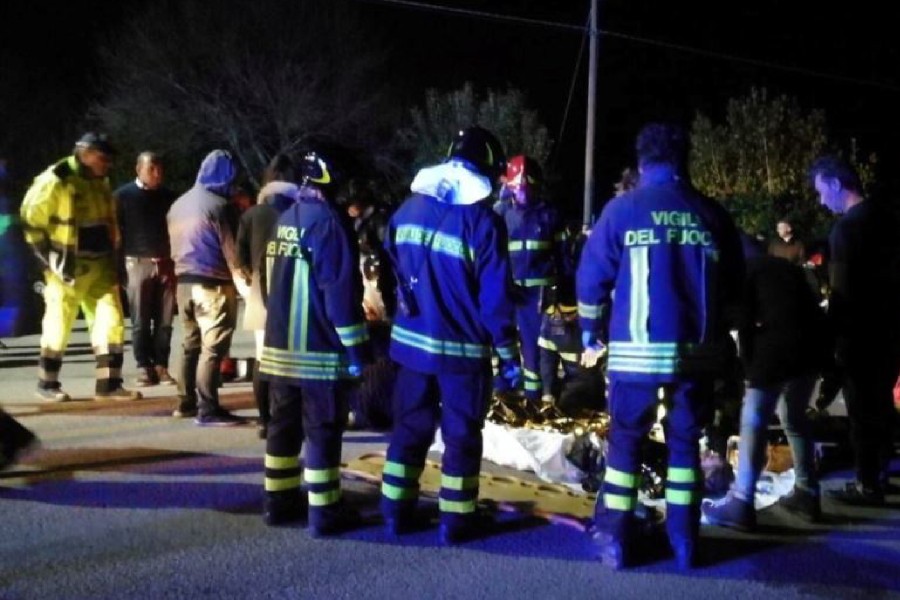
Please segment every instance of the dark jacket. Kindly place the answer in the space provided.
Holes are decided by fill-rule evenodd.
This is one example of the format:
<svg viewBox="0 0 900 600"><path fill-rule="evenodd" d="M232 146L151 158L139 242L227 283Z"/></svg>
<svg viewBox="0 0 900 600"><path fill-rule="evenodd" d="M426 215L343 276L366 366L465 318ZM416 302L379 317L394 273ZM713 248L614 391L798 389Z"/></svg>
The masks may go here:
<svg viewBox="0 0 900 600"><path fill-rule="evenodd" d="M779 257L787 260L793 264L802 265L806 260L806 251L805 244L797 238L793 236L788 242L779 237L775 237L769 244L768 249L768 253L773 256Z"/></svg>
<svg viewBox="0 0 900 600"><path fill-rule="evenodd" d="M864 363L873 356L883 356L887 351L897 356L900 345L900 251L900 228L893 214L874 200L866 200L852 207L835 224L829 237L829 318L839 342L839 351L845 350L846 358L855 358Z"/></svg>
<svg viewBox="0 0 900 600"><path fill-rule="evenodd" d="M515 283L521 287L552 286L563 271L565 244L567 238L566 231L556 210L544 202L521 206L509 200L496 203L494 209L503 219L507 229L509 254Z"/></svg>
<svg viewBox="0 0 900 600"><path fill-rule="evenodd" d="M739 329L739 347L745 377L750 387L765 387L783 383L793 378L819 371L828 359L832 347L824 314L806 280L803 269L783 258L765 255L749 260L744 295L743 311Z"/></svg>
<svg viewBox="0 0 900 600"><path fill-rule="evenodd" d="M266 295L265 262L266 246L273 237L276 222L281 214L295 202L296 185L284 182L270 182L258 194L258 203L247 210L240 217L236 238L238 266L246 278L257 277L259 280L263 299Z"/></svg>

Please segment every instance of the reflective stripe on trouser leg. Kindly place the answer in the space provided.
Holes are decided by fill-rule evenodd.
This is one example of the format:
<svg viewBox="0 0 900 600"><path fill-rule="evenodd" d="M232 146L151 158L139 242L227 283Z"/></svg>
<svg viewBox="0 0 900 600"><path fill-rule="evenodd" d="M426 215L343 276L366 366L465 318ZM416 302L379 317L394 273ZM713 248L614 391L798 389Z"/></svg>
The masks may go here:
<svg viewBox="0 0 900 600"><path fill-rule="evenodd" d="M336 503L341 499L340 478L340 470L338 466L333 468L317 469L305 468L303 477L307 485L309 504L310 508L318 508L327 507Z"/></svg>
<svg viewBox="0 0 900 600"><path fill-rule="evenodd" d="M384 465L382 476L382 484L381 491L383 498L389 501L400 503L415 503L419 494L419 479L423 470L421 466L406 465L388 460Z"/></svg>
<svg viewBox="0 0 900 600"><path fill-rule="evenodd" d="M441 432L445 447L443 457L441 487L439 501L442 523L452 527L465 525L474 514L476 510L483 445L482 430L486 410L491 394L491 380L490 371L485 363L484 369L471 373L437 375L437 381L442 399L441 416Z"/></svg>
<svg viewBox="0 0 900 600"><path fill-rule="evenodd" d="M301 398L302 394L300 387L276 381L271 383L271 405L272 413L266 437L265 478L265 489L267 493L295 491L299 493L301 485L301 470L299 458L303 433Z"/></svg>
<svg viewBox="0 0 900 600"><path fill-rule="evenodd" d="M265 472L265 491L269 493L295 491L299 492L301 484L301 471L299 458L297 455L289 456L274 456L267 453L264 460Z"/></svg>
<svg viewBox="0 0 900 600"><path fill-rule="evenodd" d="M512 391L512 389L506 379L501 376L499 367L500 363L500 359L497 355L492 353L491 360L491 369L493 380L493 390L499 393L506 393Z"/></svg>
<svg viewBox="0 0 900 600"><path fill-rule="evenodd" d="M384 468L381 501L381 509L385 517L409 516L417 501L419 489L419 481L429 448L433 440L439 412L439 396L435 377L401 366L397 373L393 399L394 422Z"/></svg>
<svg viewBox="0 0 900 600"><path fill-rule="evenodd" d="M448 513L461 516L470 515L476 511L479 485L479 475L463 476L455 476L442 473L439 503L439 508L442 513Z"/></svg>
<svg viewBox="0 0 900 600"><path fill-rule="evenodd" d="M622 381L612 378L609 393L609 405L611 420L608 438L609 444L603 488L603 501L598 500L595 512L595 526L615 540L625 542L629 539L633 525L640 471L640 448L654 419L657 402L657 385Z"/></svg>
<svg viewBox="0 0 900 600"><path fill-rule="evenodd" d="M95 392L100 393L109 392L120 387L122 383L121 372L123 361L123 354L119 346L119 352L107 354L96 354L95 382Z"/></svg>
<svg viewBox="0 0 900 600"><path fill-rule="evenodd" d="M692 381L688 380L664 385L664 401L668 407L665 423L665 432L668 449L668 472L666 488L667 509L666 526L670 540L674 543L696 540L699 532L701 489L703 478L700 471L699 446L702 425L708 419L712 404L712 383L707 381Z"/></svg>
<svg viewBox="0 0 900 600"><path fill-rule="evenodd" d="M598 496L595 512L594 522L597 529L609 534L615 540L622 541L626 540L634 517L634 513L637 502L637 492L638 478L637 474L617 470L608 466L605 471L602 496Z"/></svg>
<svg viewBox="0 0 900 600"><path fill-rule="evenodd" d="M540 310L542 288L538 286L523 288L518 288L521 296L521 305L517 303L516 316L519 332L523 372L523 385L525 397L531 401L537 401L541 398L542 386L539 359L540 355L538 341L542 317Z"/></svg>
<svg viewBox="0 0 900 600"><path fill-rule="evenodd" d="M667 477L665 496L666 500L666 526L671 541L696 539L700 518L699 509L702 498L702 479L701 472L697 469L691 468L669 467Z"/></svg>
<svg viewBox="0 0 900 600"><path fill-rule="evenodd" d="M523 371L523 381L525 396L528 400L539 400L542 389L542 384L540 376L537 372L525 368Z"/></svg>
<svg viewBox="0 0 900 600"><path fill-rule="evenodd" d="M60 387L59 378L59 374L62 364L62 352L53 351L49 349L41 348L39 362L39 382L38 387L44 389L54 389Z"/></svg>
<svg viewBox="0 0 900 600"><path fill-rule="evenodd" d="M309 522L312 527L330 527L340 518L338 504L341 499L340 465L342 436L347 417L349 384L341 381L303 381L300 386L302 395L302 418L306 441L304 479L307 488L309 507Z"/></svg>

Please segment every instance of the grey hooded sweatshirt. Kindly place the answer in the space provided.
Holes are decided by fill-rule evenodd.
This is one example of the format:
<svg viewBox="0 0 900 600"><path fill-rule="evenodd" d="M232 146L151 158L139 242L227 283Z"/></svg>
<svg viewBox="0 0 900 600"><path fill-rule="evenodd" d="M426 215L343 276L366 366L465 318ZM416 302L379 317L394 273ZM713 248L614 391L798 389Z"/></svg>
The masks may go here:
<svg viewBox="0 0 900 600"><path fill-rule="evenodd" d="M171 255L175 265L175 271L180 283L206 283L215 285L231 282L238 263L236 254L235 237L238 216L236 209L229 201L228 197L236 172L234 160L226 150L214 150L208 154L201 164L194 186L175 201L166 216L171 245Z"/></svg>

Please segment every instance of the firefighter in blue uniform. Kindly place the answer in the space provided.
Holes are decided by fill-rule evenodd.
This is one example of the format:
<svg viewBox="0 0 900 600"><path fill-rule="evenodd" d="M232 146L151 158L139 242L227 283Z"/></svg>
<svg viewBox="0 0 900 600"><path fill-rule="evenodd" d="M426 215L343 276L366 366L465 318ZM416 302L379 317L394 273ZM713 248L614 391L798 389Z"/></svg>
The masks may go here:
<svg viewBox="0 0 900 600"><path fill-rule="evenodd" d="M309 152L301 162L302 182L293 205L281 215L266 249L266 264L269 274L266 328L259 374L270 382L271 419L268 426L265 461L265 522L272 526L307 518L310 533L315 537L337 534L353 526L359 518L340 503L340 481L341 437L346 425L348 397L352 380L360 375L368 350L368 336L362 311L362 291L357 250L347 225L331 203L334 184L333 166L323 156ZM303 476L308 492L308 509L301 492L300 448L305 437L307 444Z"/></svg>
<svg viewBox="0 0 900 600"><path fill-rule="evenodd" d="M541 307L545 291L555 284L562 268L563 247L566 240L565 229L555 208L549 206L541 196L543 177L539 164L531 157L519 155L511 158L507 167L505 180L495 209L505 222L509 237L508 246L515 285L516 316L522 356L524 394L527 401L536 407L542 395L538 341L542 318ZM502 376L494 381L498 392L509 392Z"/></svg>
<svg viewBox="0 0 900 600"><path fill-rule="evenodd" d="M600 360L588 361L584 355L578 318L574 276L562 278L548 293L549 305L542 317L541 329L538 344L540 351L540 365L543 412L550 415L561 413L566 416L577 416L584 411L599 411L605 409L605 382Z"/></svg>
<svg viewBox="0 0 900 600"><path fill-rule="evenodd" d="M636 146L641 177L637 188L608 202L586 243L577 272L578 307L584 346L599 349L608 344L609 411L612 418L602 500L598 499L593 536L604 564L617 569L631 565L635 559L634 517L639 479L639 449L655 418L660 399L668 410L664 423L668 454L666 493L668 538L681 569L693 566L698 535L702 479L699 469L699 440L701 428L712 409L713 379L725 363L729 323L739 299L744 266L739 238L734 224L721 205L695 191L687 178L688 139L682 128L668 124L649 124L638 134Z"/></svg>
<svg viewBox="0 0 900 600"><path fill-rule="evenodd" d="M389 534L401 534L413 528L420 476L438 423L445 443L439 501L441 542L448 545L462 542L476 535L476 507L482 449L482 428L492 390L491 357L493 351L501 358L501 371L514 385L521 376L511 294L512 284L505 229L490 204L493 183L502 174L506 156L494 135L477 126L461 130L451 145L447 162L420 170L411 185L412 194L390 219L385 245L397 275L397 313L392 329L390 355L400 366L394 394L394 426L383 471L382 508Z"/></svg>

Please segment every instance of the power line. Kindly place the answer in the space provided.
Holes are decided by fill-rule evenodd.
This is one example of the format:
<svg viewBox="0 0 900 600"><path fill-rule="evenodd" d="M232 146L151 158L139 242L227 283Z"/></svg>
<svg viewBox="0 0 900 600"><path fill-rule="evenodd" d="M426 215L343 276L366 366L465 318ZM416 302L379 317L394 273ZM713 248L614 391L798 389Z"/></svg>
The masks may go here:
<svg viewBox="0 0 900 600"><path fill-rule="evenodd" d="M395 5L427 12L436 12L474 17L488 20L512 22L529 25L541 26L573 31L583 32L587 28L581 25L507 15L446 6L406 0L357 0L359 1L377 4L386 4Z"/></svg>
<svg viewBox="0 0 900 600"><path fill-rule="evenodd" d="M574 67L569 90L565 107L556 144L553 145L551 166L555 166L558 155L557 148L562 139L568 121L568 117L574 94L577 79L588 36L587 34L588 28L585 26L578 55L578 56Z"/></svg>
<svg viewBox="0 0 900 600"><path fill-rule="evenodd" d="M818 78L876 88L894 92L900 92L900 86L880 81L840 75L815 70L709 50L628 34L598 28L597 34L631 42L716 59ZM464 16L488 20L510 22L532 26L545 27L582 33L588 31L588 27L581 25L541 19L536 19L419 2L411 0L356 0L374 4L394 5L417 10Z"/></svg>

